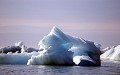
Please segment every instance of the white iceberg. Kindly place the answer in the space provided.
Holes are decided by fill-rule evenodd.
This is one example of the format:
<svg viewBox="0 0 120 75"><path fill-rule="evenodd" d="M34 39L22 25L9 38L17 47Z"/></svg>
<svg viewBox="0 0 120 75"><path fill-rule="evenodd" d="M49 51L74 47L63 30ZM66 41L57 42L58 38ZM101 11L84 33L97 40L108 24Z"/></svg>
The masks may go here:
<svg viewBox="0 0 120 75"><path fill-rule="evenodd" d="M102 60L107 60L116 61L120 61L120 45L116 46L111 47L113 48L104 48L108 50L104 50L107 52L105 52L100 56Z"/></svg>
<svg viewBox="0 0 120 75"><path fill-rule="evenodd" d="M41 40L38 45L41 47L39 49L41 50L40 54L36 56L32 56L30 60L29 58L27 65L37 64L38 65L44 65L48 64L59 65L72 65L89 66L100 66L101 63L100 58L101 51L99 49L100 45L91 41L83 40L85 39L73 37L65 34L60 30L56 27L53 27L53 28L50 33Z"/></svg>

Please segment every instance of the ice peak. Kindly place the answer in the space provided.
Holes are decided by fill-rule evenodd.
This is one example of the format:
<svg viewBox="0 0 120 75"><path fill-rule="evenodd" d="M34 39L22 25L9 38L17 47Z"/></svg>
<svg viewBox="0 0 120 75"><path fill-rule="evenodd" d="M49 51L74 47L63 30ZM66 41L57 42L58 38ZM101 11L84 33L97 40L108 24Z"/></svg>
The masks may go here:
<svg viewBox="0 0 120 75"><path fill-rule="evenodd" d="M58 27L54 26L51 31L50 34L50 35L54 34L55 35L63 35L64 34Z"/></svg>

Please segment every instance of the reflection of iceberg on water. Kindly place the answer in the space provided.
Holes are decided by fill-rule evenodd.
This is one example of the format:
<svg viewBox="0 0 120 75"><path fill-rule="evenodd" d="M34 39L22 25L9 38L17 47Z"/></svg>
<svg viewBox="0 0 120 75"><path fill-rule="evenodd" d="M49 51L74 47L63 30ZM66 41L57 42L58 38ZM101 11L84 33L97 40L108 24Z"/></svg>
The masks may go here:
<svg viewBox="0 0 120 75"><path fill-rule="evenodd" d="M15 47L19 47L21 51L19 52L21 53L6 53L8 54L1 53L0 56L0 64L19 64L36 65L71 65L88 66L100 66L101 63L100 58L101 51L100 50L100 46L102 45L93 42L91 41L85 40L81 38L78 38L70 36L65 34L60 30L56 27L53 27L53 28L50 33L41 40L38 45L40 46L39 51L36 49L32 48L28 48L25 46L24 46L23 42L19 42L15 44ZM9 50L9 49L10 48L6 49ZM28 50L30 51L27 51Z"/></svg>
<svg viewBox="0 0 120 75"><path fill-rule="evenodd" d="M100 59L100 55L101 53L98 47L99 44L95 44L94 42L85 40L80 38L76 38L65 34L60 30L58 28L54 27L51 32L40 41L38 45L41 47L38 49L42 50L40 54L36 56L32 56L31 59L29 59L27 64L29 65L34 64L41 65L45 64L52 65L50 64L55 65L72 65L89 66L100 66L101 62Z"/></svg>

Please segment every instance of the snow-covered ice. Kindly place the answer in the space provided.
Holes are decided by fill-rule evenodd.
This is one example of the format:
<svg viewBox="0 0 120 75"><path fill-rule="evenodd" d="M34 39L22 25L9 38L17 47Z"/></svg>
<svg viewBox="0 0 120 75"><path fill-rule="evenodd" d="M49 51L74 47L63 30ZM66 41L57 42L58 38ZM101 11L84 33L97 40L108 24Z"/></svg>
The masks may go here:
<svg viewBox="0 0 120 75"><path fill-rule="evenodd" d="M100 56L102 60L103 59L114 61L120 61L120 45L116 46L111 47L113 48L105 48L106 50L106 52L105 52Z"/></svg>

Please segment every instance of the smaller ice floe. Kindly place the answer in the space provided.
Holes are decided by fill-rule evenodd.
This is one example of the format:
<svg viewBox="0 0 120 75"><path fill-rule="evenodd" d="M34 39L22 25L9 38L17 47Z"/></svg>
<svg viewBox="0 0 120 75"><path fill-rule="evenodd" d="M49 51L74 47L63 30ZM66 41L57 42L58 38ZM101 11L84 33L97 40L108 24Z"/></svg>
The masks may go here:
<svg viewBox="0 0 120 75"><path fill-rule="evenodd" d="M12 53L10 52L6 54L0 54L0 64L12 64L10 65L16 64L14 65L18 64L22 64L26 65L29 59L30 59L32 55L38 55L39 53L40 52L36 52L26 53L27 52L21 53Z"/></svg>
<svg viewBox="0 0 120 75"><path fill-rule="evenodd" d="M0 49L0 53L6 53L10 52L15 53L16 52L20 53L21 51L21 47L17 46L6 46L8 47L4 47Z"/></svg>
<svg viewBox="0 0 120 75"><path fill-rule="evenodd" d="M15 46L9 46L0 48L0 53L6 53L10 52L15 53L16 52L21 53L21 49L23 51L24 50L25 52L25 46L23 42L21 41L17 43L15 43ZM23 49L23 47L24 47L24 48Z"/></svg>
<svg viewBox="0 0 120 75"><path fill-rule="evenodd" d="M53 65L71 65L88 66L100 66L101 62L100 60L100 56L101 52L99 48L100 48L101 45L98 44L91 41L85 40L81 38L79 38L73 37L63 33L61 30L56 27L53 27L53 28L50 33L41 40L40 41L38 45L40 46L41 53L40 54L36 56L32 56L30 60L29 58L27 65L44 65L48 64L48 65L52 64Z"/></svg>
<svg viewBox="0 0 120 75"><path fill-rule="evenodd" d="M102 60L107 60L116 61L120 61L120 45L116 46L111 47L113 48L105 48L106 50L105 51L107 52L105 52L100 56Z"/></svg>
<svg viewBox="0 0 120 75"><path fill-rule="evenodd" d="M38 52L39 50L40 49L31 48L27 48L21 40L20 42L17 42L16 41L15 46L9 46L0 48L0 53L6 53L10 52L15 53L16 52L21 53L28 52L29 53L34 51Z"/></svg>

